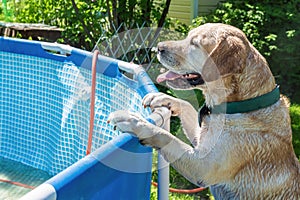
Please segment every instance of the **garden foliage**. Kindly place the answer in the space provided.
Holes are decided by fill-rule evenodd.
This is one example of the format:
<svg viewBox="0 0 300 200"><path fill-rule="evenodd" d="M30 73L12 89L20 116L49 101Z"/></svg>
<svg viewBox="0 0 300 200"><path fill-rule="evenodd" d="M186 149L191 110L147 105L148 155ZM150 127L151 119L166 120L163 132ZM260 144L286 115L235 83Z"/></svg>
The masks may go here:
<svg viewBox="0 0 300 200"><path fill-rule="evenodd" d="M60 0L24 0L20 1L12 0L7 0L6 10L11 12L9 16L4 12L4 4L0 6L0 20L5 20L28 23L43 23L49 25L57 26L64 29L62 38L58 41L69 44L72 46L88 50L92 50L104 30L107 33L112 32L123 24L129 27L134 28L143 24L146 26L154 26L166 24L166 14L168 11L170 0L157 1L137 0ZM122 30L117 31L122 32Z"/></svg>
<svg viewBox="0 0 300 200"><path fill-rule="evenodd" d="M292 105L290 109L291 121L292 130L293 134L293 143L294 149L296 154L300 161L300 105L295 105L297 104L293 105Z"/></svg>

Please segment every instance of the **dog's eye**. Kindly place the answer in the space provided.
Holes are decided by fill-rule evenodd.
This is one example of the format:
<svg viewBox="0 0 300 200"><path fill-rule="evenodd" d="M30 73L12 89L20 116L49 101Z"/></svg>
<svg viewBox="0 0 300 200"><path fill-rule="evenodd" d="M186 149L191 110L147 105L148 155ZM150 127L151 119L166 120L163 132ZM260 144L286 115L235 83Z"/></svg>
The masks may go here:
<svg viewBox="0 0 300 200"><path fill-rule="evenodd" d="M190 41L190 45L192 45L198 47L198 45L199 47L198 42L196 38L192 38Z"/></svg>
<svg viewBox="0 0 300 200"><path fill-rule="evenodd" d="M195 45L194 39L191 39L190 41L190 45Z"/></svg>

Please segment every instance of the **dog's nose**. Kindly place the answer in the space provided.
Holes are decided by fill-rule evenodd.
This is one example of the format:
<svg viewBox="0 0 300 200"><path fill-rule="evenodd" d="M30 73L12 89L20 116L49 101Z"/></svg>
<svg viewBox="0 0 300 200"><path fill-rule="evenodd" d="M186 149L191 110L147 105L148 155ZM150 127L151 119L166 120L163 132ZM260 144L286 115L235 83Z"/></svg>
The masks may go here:
<svg viewBox="0 0 300 200"><path fill-rule="evenodd" d="M165 51L166 47L166 46L163 42L159 42L157 46L158 53L161 53Z"/></svg>

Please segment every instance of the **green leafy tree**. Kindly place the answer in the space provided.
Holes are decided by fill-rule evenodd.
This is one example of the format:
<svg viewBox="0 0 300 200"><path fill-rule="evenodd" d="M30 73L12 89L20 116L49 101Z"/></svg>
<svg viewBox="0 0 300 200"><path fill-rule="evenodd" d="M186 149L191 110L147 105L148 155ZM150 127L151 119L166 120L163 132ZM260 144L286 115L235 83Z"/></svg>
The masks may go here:
<svg viewBox="0 0 300 200"><path fill-rule="evenodd" d="M0 20L3 21L13 21L15 12L16 0L3 0L1 1L0 2Z"/></svg>
<svg viewBox="0 0 300 200"><path fill-rule="evenodd" d="M50 25L54 25L64 29L63 36L60 42L64 42L76 47L83 48L90 51L94 46L100 37L104 27L106 32L112 32L122 24L134 28L144 23L148 26L157 26L162 27L165 22L171 0L160 1L134 0L51 0L24 0L17 8L16 21L30 23L44 23ZM117 30L122 32L122 28Z"/></svg>

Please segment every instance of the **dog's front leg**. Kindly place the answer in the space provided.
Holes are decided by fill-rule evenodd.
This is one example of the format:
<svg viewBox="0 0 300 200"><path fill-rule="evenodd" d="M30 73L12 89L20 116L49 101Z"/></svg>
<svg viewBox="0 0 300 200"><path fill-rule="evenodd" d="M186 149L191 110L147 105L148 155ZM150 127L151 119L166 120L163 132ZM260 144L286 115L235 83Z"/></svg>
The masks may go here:
<svg viewBox="0 0 300 200"><path fill-rule="evenodd" d="M141 143L155 148L160 150L165 159L173 165L175 169L189 180L197 185L202 186L210 184L216 181L211 177L219 177L215 175L216 171L211 170L218 170L216 162L218 158L211 158L212 154L207 155L207 152L205 152L205 148L193 148L187 144L177 138L167 131L150 123L144 119L139 115L125 111L116 111L109 116L109 122L114 125L116 129L122 132L127 132L132 133L138 137Z"/></svg>

